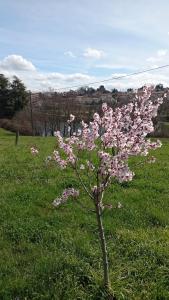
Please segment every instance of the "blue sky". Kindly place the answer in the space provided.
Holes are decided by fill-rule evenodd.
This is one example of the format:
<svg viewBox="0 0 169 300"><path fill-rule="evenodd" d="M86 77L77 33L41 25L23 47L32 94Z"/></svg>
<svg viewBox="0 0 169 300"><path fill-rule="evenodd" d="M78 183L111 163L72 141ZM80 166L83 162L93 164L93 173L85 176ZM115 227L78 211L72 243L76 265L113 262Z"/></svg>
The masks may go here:
<svg viewBox="0 0 169 300"><path fill-rule="evenodd" d="M42 0L37 1L27 0L0 0L0 72L8 76L17 75L23 80L28 88L34 90L43 90L51 88L55 89L78 84L84 85L92 81L104 79L121 74L127 74L135 71L162 65L169 63L169 20L168 16L169 6L169 0L163 0L159 1L151 0L120 0L116 1L112 0L50 0L46 1ZM125 89L129 87L137 87L143 84L157 83L161 82L165 85L169 85L169 69L164 70L116 81L107 84L108 88L116 87L119 89Z"/></svg>

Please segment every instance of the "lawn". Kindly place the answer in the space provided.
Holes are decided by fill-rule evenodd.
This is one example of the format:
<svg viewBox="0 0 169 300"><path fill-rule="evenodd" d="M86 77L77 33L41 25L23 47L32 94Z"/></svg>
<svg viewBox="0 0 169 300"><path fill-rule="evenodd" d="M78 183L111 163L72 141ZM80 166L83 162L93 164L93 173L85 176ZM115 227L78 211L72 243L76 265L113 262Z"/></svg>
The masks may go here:
<svg viewBox="0 0 169 300"><path fill-rule="evenodd" d="M25 137L20 137L18 146L15 146L15 137L12 133L0 130L0 206L1 210L0 219L0 300L50 300L54 299L61 300L89 300L106 299L101 285L102 281L102 264L95 217L93 214L87 213L73 200L55 210L51 202L61 193L64 188L71 186L78 188L79 183L70 171L61 171L52 164L47 166L44 161L45 157L51 154L55 146L55 138ZM156 164L133 167L136 175L132 183L120 185L116 184L110 188L106 195L107 203L113 205L113 209L105 212L104 221L109 253L111 283L118 300L124 299L135 300L160 300L169 299L169 139L163 140L163 147L152 153L158 158ZM37 146L40 150L40 156L32 157L30 153L30 146ZM88 199L82 194L81 198L87 205ZM122 208L116 208L118 201L122 202Z"/></svg>

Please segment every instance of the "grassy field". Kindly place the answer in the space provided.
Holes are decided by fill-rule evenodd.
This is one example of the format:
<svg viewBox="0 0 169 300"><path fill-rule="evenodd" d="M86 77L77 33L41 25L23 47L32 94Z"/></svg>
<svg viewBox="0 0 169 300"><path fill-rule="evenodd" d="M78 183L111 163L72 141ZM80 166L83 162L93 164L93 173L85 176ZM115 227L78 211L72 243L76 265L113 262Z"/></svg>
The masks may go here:
<svg viewBox="0 0 169 300"><path fill-rule="evenodd" d="M20 137L18 147L14 146L15 136L11 133L0 130L0 207L1 211L0 218L0 300L26 300L30 299L43 300L50 300L54 299L63 300L92 300L106 299L101 287L102 277L102 264L97 233L97 227L95 217L83 211L77 204L72 201L57 209L53 208L51 203L61 192L65 188L71 185L77 188L79 184L69 171L61 171L56 167L52 166L46 167L44 160L46 156L51 154L55 146L55 138L25 137ZM116 206L119 200L124 207L120 209L113 209L105 213L104 220L109 254L111 283L118 300L124 299L135 300L160 300L169 299L169 140L163 140L163 147L153 153L157 158L157 162L152 165L147 164L134 170L136 175L132 183L112 186L106 196L107 202ZM40 150L40 157L31 157L30 150L31 145L36 145ZM82 195L83 201L87 202L86 197Z"/></svg>

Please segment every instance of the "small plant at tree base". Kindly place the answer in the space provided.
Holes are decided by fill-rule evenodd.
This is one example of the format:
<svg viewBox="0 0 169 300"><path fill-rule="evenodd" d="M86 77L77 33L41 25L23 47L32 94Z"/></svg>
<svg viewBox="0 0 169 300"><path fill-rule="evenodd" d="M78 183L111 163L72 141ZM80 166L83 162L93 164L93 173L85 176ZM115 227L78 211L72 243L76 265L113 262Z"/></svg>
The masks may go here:
<svg viewBox="0 0 169 300"><path fill-rule="evenodd" d="M104 209L109 206L105 204L104 197L104 192L114 180L120 183L133 180L134 174L129 168L128 161L130 157L139 155L147 157L149 150L161 147L161 143L158 139L156 142L146 138L147 134L151 133L154 129L152 119L157 116L158 107L163 101L162 97L152 102L150 98L153 88L151 87L145 87L141 95L137 94L131 103L114 109L108 107L106 103L102 105L102 117L97 113L94 114L93 121L88 124L82 121L82 129L66 138L64 140L59 131L55 133L58 141L59 151L55 150L52 157L63 170L70 166L77 176L81 186L90 199L93 204L98 226L98 230L103 262L104 286L107 291L111 291L109 275L109 267L107 249L102 217ZM53 205L57 207L66 202L70 196L74 198L78 197L80 193L72 187L63 191L62 196L54 200ZM68 120L69 132L72 132L71 125L75 118L72 114ZM84 163L81 158L81 152L84 152L90 158ZM155 160L151 155L150 159L145 160L152 164ZM79 203L84 207L80 200L75 200Z"/></svg>

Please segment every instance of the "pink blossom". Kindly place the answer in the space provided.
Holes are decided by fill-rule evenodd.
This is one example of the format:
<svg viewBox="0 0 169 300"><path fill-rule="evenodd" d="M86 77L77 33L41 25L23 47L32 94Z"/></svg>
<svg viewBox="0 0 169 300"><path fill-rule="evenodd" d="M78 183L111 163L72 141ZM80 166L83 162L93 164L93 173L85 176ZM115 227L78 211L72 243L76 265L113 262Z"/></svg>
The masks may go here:
<svg viewBox="0 0 169 300"><path fill-rule="evenodd" d="M69 189L65 189L63 192L61 197L54 200L53 203L54 206L57 207L62 204L66 202L67 202L68 198L71 197L75 198L79 196L79 191L74 189L75 188L67 188Z"/></svg>
<svg viewBox="0 0 169 300"><path fill-rule="evenodd" d="M151 163L149 164L154 163L156 162L156 158L153 156L152 156L148 159L148 163Z"/></svg>
<svg viewBox="0 0 169 300"><path fill-rule="evenodd" d="M94 121L98 122L100 125L101 119L98 113L95 113L93 116Z"/></svg>
<svg viewBox="0 0 169 300"><path fill-rule="evenodd" d="M107 103L103 103L102 105L102 109L104 113L107 109Z"/></svg>
<svg viewBox="0 0 169 300"><path fill-rule="evenodd" d="M61 159L61 158L58 151L54 150L53 155L53 159L57 162L61 169L62 167L62 169L66 168L67 164L67 162L65 160Z"/></svg>
<svg viewBox="0 0 169 300"><path fill-rule="evenodd" d="M38 155L39 153L38 149L34 147L31 147L30 150L31 150L31 154L34 155Z"/></svg>
<svg viewBox="0 0 169 300"><path fill-rule="evenodd" d="M80 129L78 129L77 134L77 136L80 136L82 132L82 130Z"/></svg>
<svg viewBox="0 0 169 300"><path fill-rule="evenodd" d="M160 140L154 141L146 139L147 135L154 131L154 127L152 119L157 116L158 109L164 99L159 98L154 101L149 99L154 88L150 87L144 87L142 94L137 94L132 102L120 107L113 109L105 103L102 106L102 113L101 117L97 112L93 116L93 121L88 124L83 121L81 122L82 128L76 134L66 139L63 139L59 131L55 133L58 141L59 147L65 153L65 160L61 159L59 151L54 151L54 158L62 169L69 165L73 167L73 169L79 168L80 170L84 169L83 164L77 166L78 156L82 149L86 151L89 156L91 151L96 154L98 160L87 160L87 171L92 171L92 176L99 182L93 188L89 187L91 194L96 191L96 187L98 193L102 193L109 184L113 178L121 183L125 181L131 181L134 176L134 172L129 168L128 161L131 156L147 156L150 150L154 150L162 146ZM69 119L74 121L74 115Z"/></svg>
<svg viewBox="0 0 169 300"><path fill-rule="evenodd" d="M80 167L81 170L84 170L85 168L84 164L81 164Z"/></svg>
<svg viewBox="0 0 169 300"><path fill-rule="evenodd" d="M70 114L70 119L66 122L71 123L74 121L75 117L73 114Z"/></svg>
<svg viewBox="0 0 169 300"><path fill-rule="evenodd" d="M123 204L122 206L121 202L118 202L117 207L119 209L123 208Z"/></svg>

